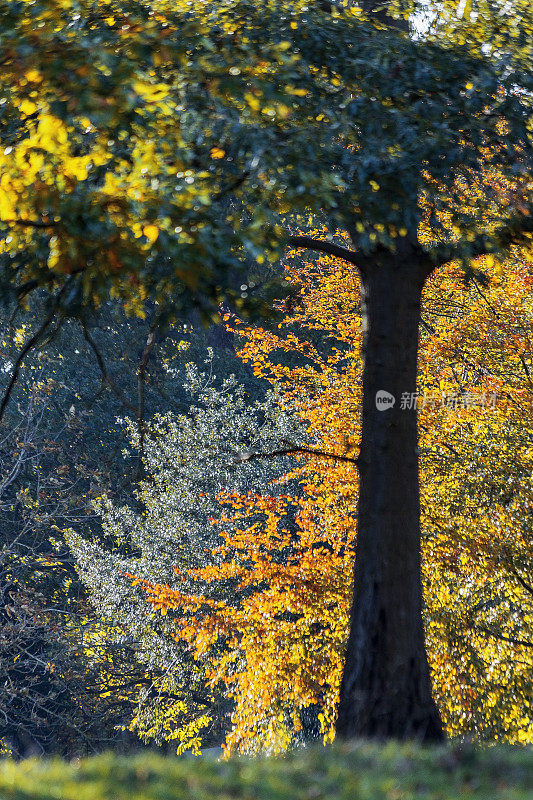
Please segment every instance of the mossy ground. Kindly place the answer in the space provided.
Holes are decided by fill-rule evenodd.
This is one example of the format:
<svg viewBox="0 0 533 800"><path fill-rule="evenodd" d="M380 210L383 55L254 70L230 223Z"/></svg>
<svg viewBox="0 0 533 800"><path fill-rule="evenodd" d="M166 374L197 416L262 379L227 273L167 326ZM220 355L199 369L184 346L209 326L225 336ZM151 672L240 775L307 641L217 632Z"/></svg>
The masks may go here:
<svg viewBox="0 0 533 800"><path fill-rule="evenodd" d="M210 757L194 759L163 758L153 755L126 758L107 754L70 763L32 759L19 763L7 761L0 763L0 800L463 800L533 800L533 750L502 747L485 748L459 747L422 748L414 746L354 744L326 748L314 747L299 750L282 758L216 760Z"/></svg>

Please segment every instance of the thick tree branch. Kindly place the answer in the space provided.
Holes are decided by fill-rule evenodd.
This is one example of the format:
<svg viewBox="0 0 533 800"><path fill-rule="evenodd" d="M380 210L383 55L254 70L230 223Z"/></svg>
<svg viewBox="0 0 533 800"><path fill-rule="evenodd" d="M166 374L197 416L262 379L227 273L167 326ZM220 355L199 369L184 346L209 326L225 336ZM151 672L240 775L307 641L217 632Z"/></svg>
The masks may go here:
<svg viewBox="0 0 533 800"><path fill-rule="evenodd" d="M354 458L337 454L325 452L317 449L304 447L291 447L272 451L267 453L263 452L249 452L233 459L233 463L240 463L259 458L267 458L278 457L287 455L302 454L307 454L354 464L357 466L359 462L358 458Z"/></svg>
<svg viewBox="0 0 533 800"><path fill-rule="evenodd" d="M288 237L287 242L291 247L305 249L325 253L340 258L356 266L360 266L364 258L349 249L326 240L315 239L312 237L304 235L292 235Z"/></svg>

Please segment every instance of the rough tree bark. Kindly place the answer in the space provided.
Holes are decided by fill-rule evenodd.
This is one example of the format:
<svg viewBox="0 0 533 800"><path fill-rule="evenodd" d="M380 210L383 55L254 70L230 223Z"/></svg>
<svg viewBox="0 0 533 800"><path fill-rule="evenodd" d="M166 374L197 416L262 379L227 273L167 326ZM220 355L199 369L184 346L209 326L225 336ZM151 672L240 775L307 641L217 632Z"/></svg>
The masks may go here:
<svg viewBox="0 0 533 800"><path fill-rule="evenodd" d="M443 737L439 713L432 698L430 676L424 639L420 566L420 510L416 408L402 407L402 397L411 398L416 391L418 336L422 288L430 269L416 246L405 246L402 253L377 255L375 265L362 269L363 356L364 360L363 389L362 439L360 457L360 488L353 602L336 731L341 738L357 737L438 740Z"/></svg>

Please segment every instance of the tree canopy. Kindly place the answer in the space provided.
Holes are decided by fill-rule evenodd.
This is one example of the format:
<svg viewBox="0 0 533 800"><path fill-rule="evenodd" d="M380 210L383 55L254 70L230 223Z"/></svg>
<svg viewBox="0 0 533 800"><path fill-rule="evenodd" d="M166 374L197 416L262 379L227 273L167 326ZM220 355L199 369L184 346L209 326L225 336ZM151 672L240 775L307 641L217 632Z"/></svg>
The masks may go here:
<svg viewBox="0 0 533 800"><path fill-rule="evenodd" d="M0 109L0 204L2 290L22 298L39 287L47 289L43 307L73 315L115 293L140 314L146 298L158 300L162 316L181 313L192 304L212 313L224 297L246 306L256 296L244 278L265 261L276 259L290 234L287 213L318 213L351 235L354 249L364 258L381 247L394 251L398 239L415 237L420 221L420 197L427 203L433 236L423 248L437 261L442 261L453 238L453 254L468 257L480 249L497 249L517 234L527 206L502 202L487 175L494 169L521 195L530 155L524 94L532 79L520 58L501 64L455 40L414 41L401 31L376 27L350 6L328 13L315 4L235 1L219 3L128 2L118 5L100 0L15 2L3 0L0 51L4 81ZM467 209L459 200L472 184L481 188Z"/></svg>

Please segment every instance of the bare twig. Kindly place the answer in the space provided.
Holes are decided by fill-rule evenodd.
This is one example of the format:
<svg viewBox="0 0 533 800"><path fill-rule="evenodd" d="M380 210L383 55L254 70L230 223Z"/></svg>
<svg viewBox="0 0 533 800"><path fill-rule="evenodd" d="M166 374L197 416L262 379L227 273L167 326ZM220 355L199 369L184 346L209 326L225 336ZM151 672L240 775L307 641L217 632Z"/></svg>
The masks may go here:
<svg viewBox="0 0 533 800"><path fill-rule="evenodd" d="M529 593L533 596L533 586L524 579L519 573L516 568L517 567L512 566L511 571L522 587Z"/></svg>
<svg viewBox="0 0 533 800"><path fill-rule="evenodd" d="M26 343L20 352L15 362L11 377L1 402L0 407L0 422L2 421L6 408L18 378L23 361L28 354L39 342L44 336L48 330L58 310L60 297L63 291L63 288L56 296L55 301L49 313L41 325L31 338Z"/></svg>
<svg viewBox="0 0 533 800"><path fill-rule="evenodd" d="M54 221L45 222L41 220L30 220L16 219L13 224L23 227L30 227L38 229L48 229L56 227L58 223Z"/></svg>
<svg viewBox="0 0 533 800"><path fill-rule="evenodd" d="M117 386L108 373L102 356L96 344L90 335L84 322L80 322L85 340L86 340L94 352L101 372L104 380L125 407L138 417L138 410L133 404L128 401L121 389Z"/></svg>
<svg viewBox="0 0 533 800"><path fill-rule="evenodd" d="M506 636L490 629L482 626L474 626L474 630L484 635L488 636L493 637L499 640L506 641L512 644L523 647L533 648L533 642L525 640Z"/></svg>
<svg viewBox="0 0 533 800"><path fill-rule="evenodd" d="M150 330L147 338L145 347L142 354L139 366L138 375L138 408L137 412L139 443L139 449L140 459L142 459L144 452L144 446L145 426L144 421L145 399L145 375L147 362L151 351L155 343L155 324Z"/></svg>

